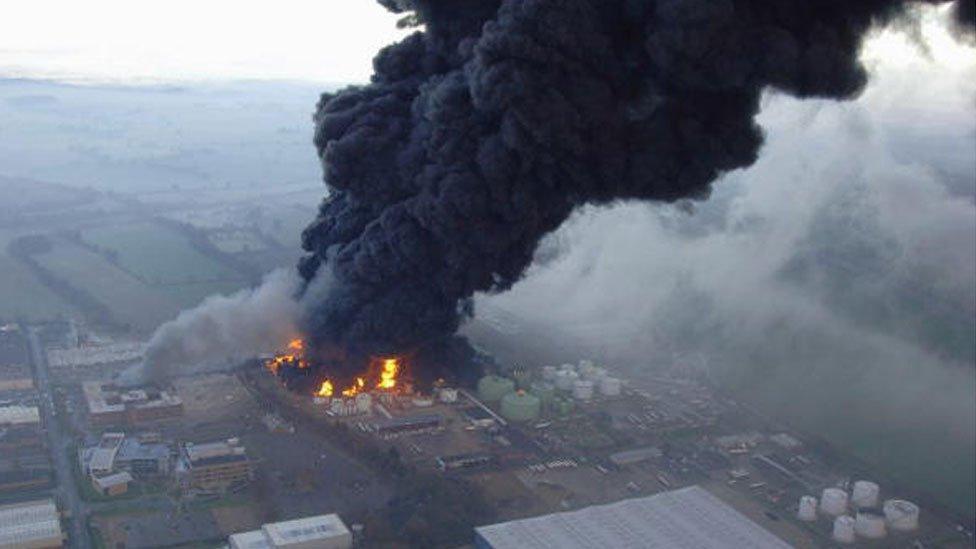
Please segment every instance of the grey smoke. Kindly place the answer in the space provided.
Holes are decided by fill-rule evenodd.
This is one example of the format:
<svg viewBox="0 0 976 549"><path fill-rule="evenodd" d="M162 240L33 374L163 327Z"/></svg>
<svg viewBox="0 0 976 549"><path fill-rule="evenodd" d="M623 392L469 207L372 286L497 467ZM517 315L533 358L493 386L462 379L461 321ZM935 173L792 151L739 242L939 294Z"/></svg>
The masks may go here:
<svg viewBox="0 0 976 549"><path fill-rule="evenodd" d="M298 333L297 324L301 305L293 298L299 286L298 276L293 269L279 269L268 274L261 285L228 296L218 295L210 297L195 308L184 311L175 319L160 326L149 341L143 364L122 374L122 381L130 383L165 380L176 374L188 374L226 366L234 361L252 357L281 348Z"/></svg>
<svg viewBox="0 0 976 549"><path fill-rule="evenodd" d="M768 142L756 165L718 180L711 200L698 204L692 216L673 208L635 203L583 210L551 238L559 256L534 265L527 278L504 294L479 297L479 316L518 335L510 338L483 324L468 327L473 340L507 350L512 359L530 361L575 359L588 354L636 378L680 362L701 365L723 385L750 395L798 424L855 446L864 458L899 461L905 469L927 471L928 488L971 510L976 418L976 118L973 68L950 73L928 62L906 68L877 66L864 96L854 103L800 102L781 95L766 95L760 120Z"/></svg>

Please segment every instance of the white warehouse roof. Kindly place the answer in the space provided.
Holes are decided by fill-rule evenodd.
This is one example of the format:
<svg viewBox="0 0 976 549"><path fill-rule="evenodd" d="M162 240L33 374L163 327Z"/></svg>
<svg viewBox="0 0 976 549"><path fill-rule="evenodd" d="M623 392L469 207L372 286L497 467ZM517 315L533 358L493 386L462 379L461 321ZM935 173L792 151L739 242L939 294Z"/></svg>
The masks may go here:
<svg viewBox="0 0 976 549"><path fill-rule="evenodd" d="M58 512L53 500L40 500L0 507L0 549L12 548L61 546L62 538Z"/></svg>
<svg viewBox="0 0 976 549"><path fill-rule="evenodd" d="M39 411L36 406L32 406L12 405L13 406L0 407L0 425L10 425L37 424L40 420Z"/></svg>
<svg viewBox="0 0 976 549"><path fill-rule="evenodd" d="M608 504L475 528L480 546L496 549L570 549L643 548L676 549L788 549L792 547L704 489L694 486L640 498L630 499Z"/></svg>
<svg viewBox="0 0 976 549"><path fill-rule="evenodd" d="M309 517L264 525L263 529L273 547L279 548L290 547L344 548L351 546L351 533L339 517L334 514Z"/></svg>

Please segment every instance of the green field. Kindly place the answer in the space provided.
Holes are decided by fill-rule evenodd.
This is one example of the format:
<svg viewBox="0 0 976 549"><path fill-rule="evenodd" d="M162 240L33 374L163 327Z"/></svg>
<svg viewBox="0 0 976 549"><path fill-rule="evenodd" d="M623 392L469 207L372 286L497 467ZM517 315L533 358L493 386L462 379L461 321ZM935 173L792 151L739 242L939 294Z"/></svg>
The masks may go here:
<svg viewBox="0 0 976 549"><path fill-rule="evenodd" d="M171 229L149 222L135 224L106 226L87 230L82 234L85 241L96 246L113 250L117 253L120 266L149 284L166 285L221 281L243 279L239 274L193 248L187 238Z"/></svg>
<svg viewBox="0 0 976 549"><path fill-rule="evenodd" d="M76 287L86 291L110 309L116 320L138 329L146 331L154 329L158 324L175 316L181 307L164 293L147 285L111 264L99 255L77 245L58 240L53 250L49 253L36 255L36 259L44 267Z"/></svg>
<svg viewBox="0 0 976 549"><path fill-rule="evenodd" d="M9 242L20 234L12 231L0 231L0 319L25 318L29 320L42 320L75 314L74 308L42 285L24 265L7 254L6 250Z"/></svg>

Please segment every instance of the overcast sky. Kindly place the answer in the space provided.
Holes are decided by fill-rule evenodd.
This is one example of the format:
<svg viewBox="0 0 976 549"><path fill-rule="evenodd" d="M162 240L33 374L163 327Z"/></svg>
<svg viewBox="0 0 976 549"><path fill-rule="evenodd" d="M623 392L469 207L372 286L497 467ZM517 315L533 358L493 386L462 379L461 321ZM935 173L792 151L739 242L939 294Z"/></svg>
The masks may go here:
<svg viewBox="0 0 976 549"><path fill-rule="evenodd" d="M0 20L0 77L54 78L63 80L132 82L238 78L310 80L325 82L365 81L371 72L371 60L377 49L405 34L395 28L396 17L375 3L364 0L280 0L273 2L256 2L248 0L21 0L5 2Z"/></svg>
<svg viewBox="0 0 976 549"><path fill-rule="evenodd" d="M28 0L6 2L0 22L0 77L45 78L89 82L150 83L154 82L211 79L284 79L326 82L364 82L371 72L371 58L379 48L406 34L395 27L397 17L369 0L282 0L271 2L231 0ZM957 46L931 17L923 29L936 60L956 71L974 65L972 50ZM908 67L920 53L903 39L890 38L872 41L866 55Z"/></svg>

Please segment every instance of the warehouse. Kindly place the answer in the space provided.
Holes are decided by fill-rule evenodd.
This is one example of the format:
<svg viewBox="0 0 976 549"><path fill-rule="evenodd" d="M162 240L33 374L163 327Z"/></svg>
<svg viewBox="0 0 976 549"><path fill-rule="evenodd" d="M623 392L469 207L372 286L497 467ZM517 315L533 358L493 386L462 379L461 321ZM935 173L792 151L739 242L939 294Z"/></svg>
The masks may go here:
<svg viewBox="0 0 976 549"><path fill-rule="evenodd" d="M60 525L58 511L52 499L27 502L4 506L0 506L0 549L35 549L63 547L63 536Z"/></svg>
<svg viewBox="0 0 976 549"><path fill-rule="evenodd" d="M475 546L479 549L605 549L609 547L666 547L676 549L728 549L748 547L756 549L786 549L790 546L702 488L694 486L650 496L526 519L517 520L476 528Z"/></svg>
<svg viewBox="0 0 976 549"><path fill-rule="evenodd" d="M266 524L259 530L234 534L229 537L230 549L285 549L349 549L352 545L352 534L337 514L321 515L286 521Z"/></svg>

